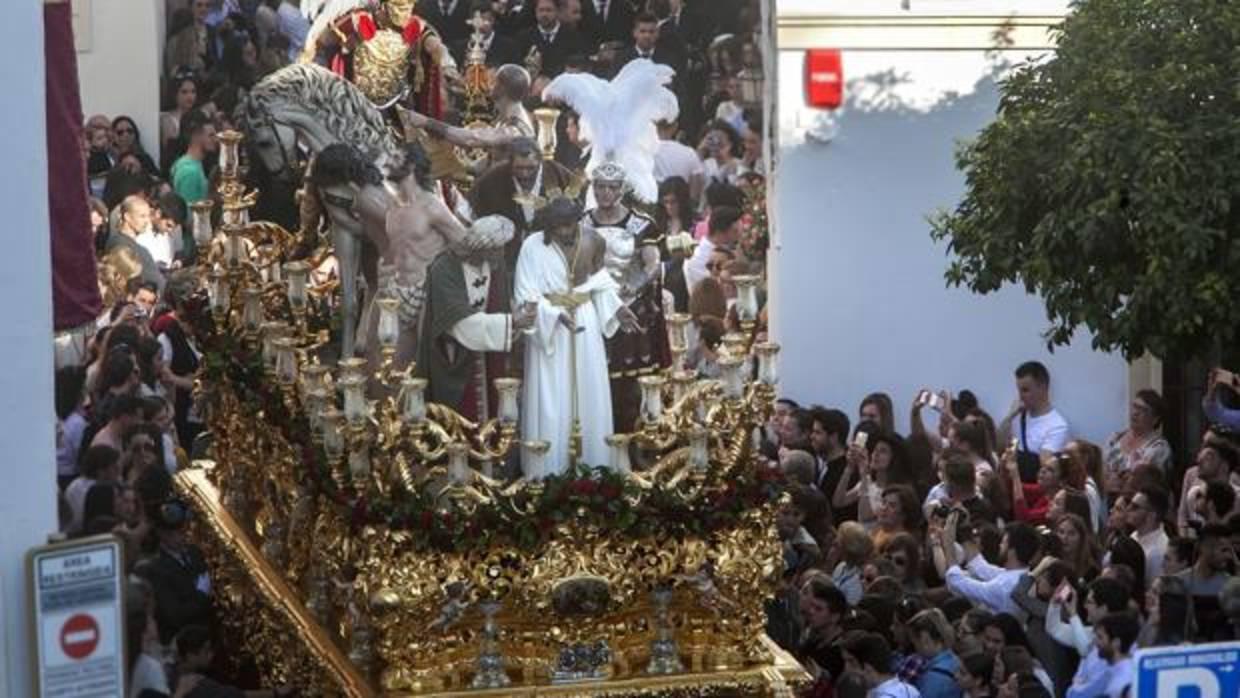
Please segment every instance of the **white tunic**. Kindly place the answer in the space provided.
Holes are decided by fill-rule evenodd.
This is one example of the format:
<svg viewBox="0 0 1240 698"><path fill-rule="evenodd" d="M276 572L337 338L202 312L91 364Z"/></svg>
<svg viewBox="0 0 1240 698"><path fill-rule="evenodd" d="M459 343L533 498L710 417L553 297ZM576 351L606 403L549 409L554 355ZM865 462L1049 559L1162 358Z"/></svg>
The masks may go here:
<svg viewBox="0 0 1240 698"><path fill-rule="evenodd" d="M605 437L613 432L612 406L604 338L613 335L618 327L617 313L622 306L617 285L604 268L570 291L588 295L590 299L575 310L574 317L578 332L572 333L558 320L564 310L547 299L547 294L565 293L570 290L569 264L558 246L544 244L541 231L527 237L520 250L514 278L516 303L537 302L537 318L532 333L527 336L521 416L523 440L547 440L551 446L541 467L522 464L526 478L535 479L565 472L570 465L569 444L572 428L573 390L573 370L570 365L575 340L577 405L582 434L582 462L592 466L606 466L609 462Z"/></svg>

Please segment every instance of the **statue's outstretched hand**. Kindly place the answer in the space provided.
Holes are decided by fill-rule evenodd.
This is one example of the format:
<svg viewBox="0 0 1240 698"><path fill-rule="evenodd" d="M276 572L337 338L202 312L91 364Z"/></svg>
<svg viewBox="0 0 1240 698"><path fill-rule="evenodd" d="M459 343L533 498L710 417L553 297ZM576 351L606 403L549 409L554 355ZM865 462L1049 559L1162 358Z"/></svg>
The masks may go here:
<svg viewBox="0 0 1240 698"><path fill-rule="evenodd" d="M637 317L629 307L623 306L617 313L617 318L620 324L620 329L626 333L631 333L644 331Z"/></svg>

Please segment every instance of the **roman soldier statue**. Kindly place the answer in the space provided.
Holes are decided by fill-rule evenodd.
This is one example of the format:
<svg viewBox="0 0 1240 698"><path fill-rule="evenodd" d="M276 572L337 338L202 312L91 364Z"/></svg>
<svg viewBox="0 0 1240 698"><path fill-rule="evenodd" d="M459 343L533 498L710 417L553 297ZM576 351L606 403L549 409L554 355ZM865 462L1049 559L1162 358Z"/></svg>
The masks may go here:
<svg viewBox="0 0 1240 698"><path fill-rule="evenodd" d="M455 64L446 46L434 28L412 12L417 0L302 0L302 12L314 22L307 37L303 59L317 62L353 82L379 108L390 114L394 105L400 105L431 117L441 118L443 114L443 80L456 74ZM394 126L400 122L393 118Z"/></svg>
<svg viewBox="0 0 1240 698"><path fill-rule="evenodd" d="M663 310L660 268L659 238L652 220L622 203L628 188L626 170L616 162L603 162L592 171L591 184L595 206L584 215L583 227L593 231L605 241L604 266L618 285L620 298L636 317L637 325L634 332L613 334L606 341L615 428L620 433L632 431L640 409L641 399L638 377L655 374L670 365L670 353Z"/></svg>

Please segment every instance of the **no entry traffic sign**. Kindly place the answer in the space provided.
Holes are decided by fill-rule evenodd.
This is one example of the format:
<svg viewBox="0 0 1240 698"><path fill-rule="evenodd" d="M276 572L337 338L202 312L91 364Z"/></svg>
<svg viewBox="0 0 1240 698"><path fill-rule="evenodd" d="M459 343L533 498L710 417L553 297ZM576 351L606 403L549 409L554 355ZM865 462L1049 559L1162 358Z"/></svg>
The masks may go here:
<svg viewBox="0 0 1240 698"><path fill-rule="evenodd" d="M65 698L113 698L124 695L124 634L122 557L119 542L110 535L35 548L27 555L38 671L38 696Z"/></svg>
<svg viewBox="0 0 1240 698"><path fill-rule="evenodd" d="M68 618L62 626L60 634L60 644L65 655L74 660L80 660L87 659L98 648L100 637L99 626L92 616L87 614L77 614Z"/></svg>

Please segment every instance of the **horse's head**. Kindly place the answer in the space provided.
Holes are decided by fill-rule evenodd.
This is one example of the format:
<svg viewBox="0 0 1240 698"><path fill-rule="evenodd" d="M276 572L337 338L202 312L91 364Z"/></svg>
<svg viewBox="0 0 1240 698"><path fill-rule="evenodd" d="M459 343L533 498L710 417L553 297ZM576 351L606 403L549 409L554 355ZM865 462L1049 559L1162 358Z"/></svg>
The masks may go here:
<svg viewBox="0 0 1240 698"><path fill-rule="evenodd" d="M245 142L251 152L267 171L281 178L293 177L297 172L297 130L286 120L279 120L272 112L270 105L256 95L250 95L239 108L240 116L238 120L242 127L246 137Z"/></svg>

